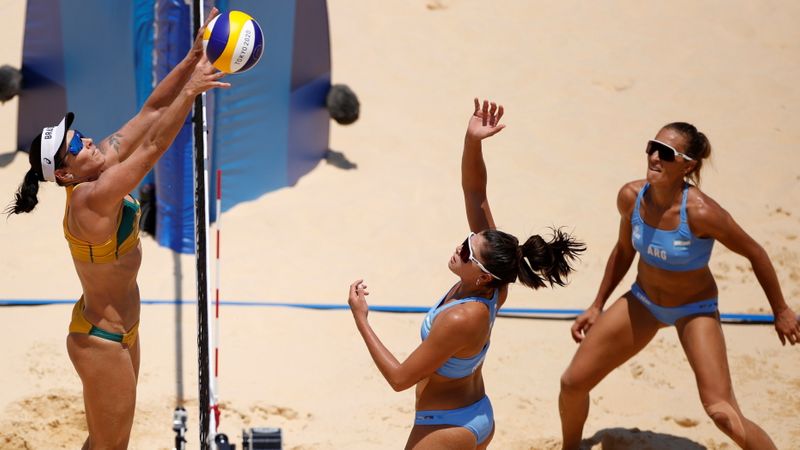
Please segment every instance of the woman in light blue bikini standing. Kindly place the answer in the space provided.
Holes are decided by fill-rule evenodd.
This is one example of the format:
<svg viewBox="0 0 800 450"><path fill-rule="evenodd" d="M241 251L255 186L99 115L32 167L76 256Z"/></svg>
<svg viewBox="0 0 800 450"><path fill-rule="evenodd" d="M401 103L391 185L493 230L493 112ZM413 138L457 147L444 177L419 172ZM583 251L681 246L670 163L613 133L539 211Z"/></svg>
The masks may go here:
<svg viewBox="0 0 800 450"><path fill-rule="evenodd" d="M534 289L554 284L563 285L565 277L572 271L569 263L585 247L557 229L549 243L536 234L522 244L512 235L496 230L486 194L487 173L482 154L481 142L505 128L499 122L503 114L503 107L484 101L482 107L475 98L475 108L467 129L461 163L462 180L467 218L471 232L455 250L447 265L460 279L429 312L423 321L421 333L422 342L402 363L384 346L368 322L367 290L361 279L350 285L349 303L358 329L377 367L395 391L401 391L416 385L416 411L414 424L406 444L406 449L486 449L494 432L493 410L485 391L481 369L488 349L492 326L498 311L505 301L508 293L508 284L520 279L523 284Z"/></svg>
<svg viewBox="0 0 800 450"><path fill-rule="evenodd" d="M617 204L621 217L618 241L611 254L595 301L575 322L571 330L574 339L580 346L562 377L559 401L564 449L578 449L589 408L589 392L610 372L644 348L660 328L674 325L696 379L701 400L706 412L718 427L741 447L748 449L776 448L764 430L743 415L734 397L717 306L717 287L708 263L715 239L749 260L774 313L776 334L784 345L787 340L793 345L800 342L800 327L795 313L784 300L775 271L764 249L747 234L720 205L697 188L703 160L710 155L711 147L707 138L691 124L677 122L664 126L646 148L648 166L646 180L633 181L623 186L618 195ZM629 269L637 252L640 256L636 281L628 292L604 312L603 305Z"/></svg>

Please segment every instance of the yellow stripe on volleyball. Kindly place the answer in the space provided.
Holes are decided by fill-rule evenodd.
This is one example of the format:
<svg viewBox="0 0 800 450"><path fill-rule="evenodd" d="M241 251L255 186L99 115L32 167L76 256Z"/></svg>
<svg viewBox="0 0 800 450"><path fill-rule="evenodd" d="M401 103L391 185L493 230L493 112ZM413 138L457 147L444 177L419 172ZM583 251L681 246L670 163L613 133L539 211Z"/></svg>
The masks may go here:
<svg viewBox="0 0 800 450"><path fill-rule="evenodd" d="M202 38L202 40L207 42L210 38L213 27L218 17L217 15L205 28Z"/></svg>
<svg viewBox="0 0 800 450"><path fill-rule="evenodd" d="M252 19L253 18L249 15L240 11L231 11L229 14L229 32L226 46L219 58L215 61L214 65L218 67L226 67L228 72L234 70L231 64L242 28L243 24Z"/></svg>

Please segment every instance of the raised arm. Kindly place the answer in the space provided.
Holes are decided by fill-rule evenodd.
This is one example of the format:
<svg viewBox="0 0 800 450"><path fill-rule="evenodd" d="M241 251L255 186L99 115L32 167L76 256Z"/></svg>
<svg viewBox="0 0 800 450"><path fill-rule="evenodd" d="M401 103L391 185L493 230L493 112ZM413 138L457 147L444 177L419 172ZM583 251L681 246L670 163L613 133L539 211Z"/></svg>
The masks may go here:
<svg viewBox="0 0 800 450"><path fill-rule="evenodd" d="M100 150L108 156L116 156L119 161L124 161L138 148L144 140L148 131L153 125L167 110L177 97L190 78L194 70L204 53L202 42L202 37L204 29L219 12L216 8L212 8L203 26L198 32L192 47L187 54L154 89L138 113L118 130L102 140L98 146Z"/></svg>
<svg viewBox="0 0 800 450"><path fill-rule="evenodd" d="M800 323L796 314L787 304L783 296L775 270L764 248L759 244L736 223L732 216L723 208L709 197L703 195L700 199L699 207L690 212L693 226L697 233L704 236L709 236L717 240L732 251L747 258L751 264L755 275L765 293L775 318L775 328L779 338L784 346L787 340L793 345L800 342Z"/></svg>
<svg viewBox="0 0 800 450"><path fill-rule="evenodd" d="M634 182L626 184L620 189L617 199L617 207L620 214L620 221L618 239L608 259L603 278L594 301L586 311L577 317L571 329L573 339L577 342L581 342L602 311L605 303L628 271L635 257L635 252L631 239L631 215L637 192Z"/></svg>
<svg viewBox="0 0 800 450"><path fill-rule="evenodd" d="M102 213L116 210L119 201L126 195L133 190L169 147L186 120L188 114L191 110L196 96L215 87L227 87L231 85L219 81L224 74L216 70L205 57L202 57L189 80L166 110L152 126L137 151L133 152L127 159L111 167L100 175L98 179L91 187L82 190L84 198L89 209Z"/></svg>
<svg viewBox="0 0 800 450"><path fill-rule="evenodd" d="M484 100L482 104L475 97L473 114L470 118L465 138L461 164L462 186L468 223L471 231L478 232L495 227L486 192L487 180L487 172L482 152L482 140L500 132L506 126L499 123L504 113L503 106Z"/></svg>
<svg viewBox="0 0 800 450"><path fill-rule="evenodd" d="M368 322L368 307L364 296L369 295L362 280L358 280L351 285L348 300L357 327L376 366L392 388L399 392L415 385L420 381L430 376L450 358L467 345L474 345L475 339L486 335L476 332L476 328L489 325L487 318L476 315L461 314L459 311L449 310L440 315L427 338L401 363L383 344Z"/></svg>

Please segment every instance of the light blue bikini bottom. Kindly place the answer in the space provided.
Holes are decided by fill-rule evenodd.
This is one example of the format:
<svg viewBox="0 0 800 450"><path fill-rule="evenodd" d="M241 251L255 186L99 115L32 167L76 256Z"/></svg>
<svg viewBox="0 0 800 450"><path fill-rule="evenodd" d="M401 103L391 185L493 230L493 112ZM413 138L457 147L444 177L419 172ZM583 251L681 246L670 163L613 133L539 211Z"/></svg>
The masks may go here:
<svg viewBox="0 0 800 450"><path fill-rule="evenodd" d="M718 302L717 298L713 298L675 307L664 307L657 305L650 300L638 284L634 283L631 287L631 292L648 310L657 320L668 325L674 325L676 321L684 317L702 314L714 314L717 310Z"/></svg>
<svg viewBox="0 0 800 450"><path fill-rule="evenodd" d="M474 434L477 440L477 444L481 444L491 433L494 427L493 412L492 406L488 396L484 396L482 399L475 403L462 408L447 410L439 410L417 411L415 415L415 425L451 425L463 427L467 429Z"/></svg>

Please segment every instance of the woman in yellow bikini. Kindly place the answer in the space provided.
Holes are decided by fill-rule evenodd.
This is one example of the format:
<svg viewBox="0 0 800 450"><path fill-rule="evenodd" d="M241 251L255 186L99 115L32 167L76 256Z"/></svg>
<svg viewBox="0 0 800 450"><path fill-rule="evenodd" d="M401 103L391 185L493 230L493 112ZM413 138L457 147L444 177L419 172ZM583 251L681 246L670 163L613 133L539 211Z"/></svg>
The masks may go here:
<svg viewBox="0 0 800 450"><path fill-rule="evenodd" d="M156 87L138 114L115 133L95 145L94 141L71 127L75 115L68 113L58 125L46 128L33 140L29 152L30 168L7 212L17 214L32 211L36 205L39 181L51 181L65 187L67 201L62 227L84 292L73 309L67 342L69 356L82 382L89 436L82 449L115 449L127 447L134 416L140 349L137 332L140 312L140 297L136 278L141 261L141 248L138 235L139 205L129 194L169 147L185 121L197 95L213 88L230 86L218 80L223 76L209 64L203 53L201 29L189 53ZM219 12L213 9L205 24Z"/></svg>

